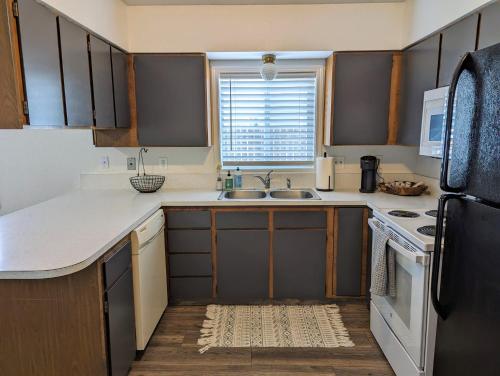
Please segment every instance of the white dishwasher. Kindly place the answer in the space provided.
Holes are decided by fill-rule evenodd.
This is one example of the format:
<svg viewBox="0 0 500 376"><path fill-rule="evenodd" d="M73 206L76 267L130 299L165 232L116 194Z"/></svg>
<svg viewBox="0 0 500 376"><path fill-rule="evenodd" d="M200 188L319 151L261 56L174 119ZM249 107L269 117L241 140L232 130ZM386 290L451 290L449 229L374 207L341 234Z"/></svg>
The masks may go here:
<svg viewBox="0 0 500 376"><path fill-rule="evenodd" d="M165 220L163 210L159 210L132 232L132 262L136 331L136 338L137 350L144 350L153 332L167 305L168 298L167 293L166 259L165 252L165 237L164 230Z"/></svg>

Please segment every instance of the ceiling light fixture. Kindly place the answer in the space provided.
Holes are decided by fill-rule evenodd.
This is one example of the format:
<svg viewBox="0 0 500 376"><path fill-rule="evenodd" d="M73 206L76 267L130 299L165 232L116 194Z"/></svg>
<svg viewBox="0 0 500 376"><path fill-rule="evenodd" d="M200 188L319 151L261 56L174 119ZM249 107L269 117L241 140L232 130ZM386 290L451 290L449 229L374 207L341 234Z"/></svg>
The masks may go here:
<svg viewBox="0 0 500 376"><path fill-rule="evenodd" d="M262 78L267 81L270 81L275 79L278 73L278 70L276 64L276 56L273 54L266 54L262 56L262 61L263 63L260 71L261 75Z"/></svg>

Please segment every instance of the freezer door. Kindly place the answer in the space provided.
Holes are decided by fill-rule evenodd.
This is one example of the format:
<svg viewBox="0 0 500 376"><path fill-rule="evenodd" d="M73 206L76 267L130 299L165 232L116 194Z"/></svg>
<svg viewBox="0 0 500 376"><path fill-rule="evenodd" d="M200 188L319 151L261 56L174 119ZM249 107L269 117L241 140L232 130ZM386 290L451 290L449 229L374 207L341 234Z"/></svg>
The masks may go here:
<svg viewBox="0 0 500 376"><path fill-rule="evenodd" d="M485 49L467 54L455 72L450 88L447 107L444 149L441 176L441 186L443 190L451 192L460 192L495 203L500 203L500 190L498 186L500 179L500 43Z"/></svg>
<svg viewBox="0 0 500 376"><path fill-rule="evenodd" d="M435 268L441 262L441 276L435 282L434 277L439 276L438 270L433 271L433 280L432 293L436 295L439 284L439 297L435 299L434 304L440 314L438 319L434 365L434 376L497 375L500 369L500 358L498 354L500 343L500 237L500 209L482 204L464 197L455 196L447 199L443 252L435 252Z"/></svg>

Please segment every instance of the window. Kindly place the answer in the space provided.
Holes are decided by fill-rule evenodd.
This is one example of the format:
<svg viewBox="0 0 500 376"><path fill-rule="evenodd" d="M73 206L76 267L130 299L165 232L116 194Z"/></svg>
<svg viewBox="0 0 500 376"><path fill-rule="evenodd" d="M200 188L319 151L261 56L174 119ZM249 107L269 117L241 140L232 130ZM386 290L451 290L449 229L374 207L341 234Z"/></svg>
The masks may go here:
<svg viewBox="0 0 500 376"><path fill-rule="evenodd" d="M316 69L300 72L287 71L280 73L274 81L264 81L254 67L253 72L228 73L221 70L218 75L219 91L219 131L221 163L223 167L239 166L258 167L312 167L316 156L318 87L318 73Z"/></svg>

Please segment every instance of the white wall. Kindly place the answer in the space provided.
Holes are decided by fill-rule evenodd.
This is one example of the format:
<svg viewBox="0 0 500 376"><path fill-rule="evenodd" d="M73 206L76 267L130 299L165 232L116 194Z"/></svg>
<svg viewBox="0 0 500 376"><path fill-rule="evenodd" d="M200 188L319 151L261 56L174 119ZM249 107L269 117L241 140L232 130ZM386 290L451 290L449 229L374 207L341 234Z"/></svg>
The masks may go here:
<svg viewBox="0 0 500 376"><path fill-rule="evenodd" d="M496 0L406 0L406 8L405 12L406 24L406 32L404 44L408 45L416 41L421 39L437 30L474 11L478 8L486 4L494 2Z"/></svg>
<svg viewBox="0 0 500 376"><path fill-rule="evenodd" d="M80 24L119 46L124 49L128 50L128 34L126 6L121 0L42 0L40 1Z"/></svg>
<svg viewBox="0 0 500 376"><path fill-rule="evenodd" d="M402 45L403 37L405 4L401 3L365 4L302 5L261 6L257 5L241 6L138 6L128 7L129 47L132 52L150 52L154 51L173 52L242 51L364 50L375 49L398 49Z"/></svg>
<svg viewBox="0 0 500 376"><path fill-rule="evenodd" d="M63 129L25 129L21 130L0 130L0 215L43 201L80 187L80 173L90 171L107 173L126 172L126 157L137 157L138 148L97 148L93 146L91 130ZM211 148L151 148L145 156L146 171L151 174L158 164L159 157L168 157L168 173L198 173L215 172L214 154ZM103 170L100 165L100 158L106 155L109 159L110 168Z"/></svg>

